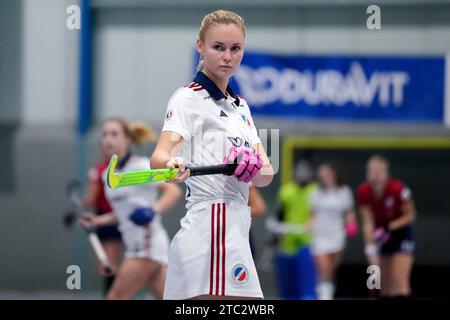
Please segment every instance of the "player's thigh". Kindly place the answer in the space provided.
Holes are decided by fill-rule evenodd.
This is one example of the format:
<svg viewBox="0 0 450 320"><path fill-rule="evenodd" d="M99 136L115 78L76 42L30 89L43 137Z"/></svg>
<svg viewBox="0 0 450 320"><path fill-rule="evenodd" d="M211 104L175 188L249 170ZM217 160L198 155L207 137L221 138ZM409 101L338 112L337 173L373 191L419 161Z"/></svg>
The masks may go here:
<svg viewBox="0 0 450 320"><path fill-rule="evenodd" d="M324 254L315 254L314 256L314 260L317 270L319 274L319 276L323 274L326 267L326 263L325 256Z"/></svg>
<svg viewBox="0 0 450 320"><path fill-rule="evenodd" d="M334 274L339 266L342 260L343 252L341 251L337 252L331 253L329 255L330 258L331 272Z"/></svg>
<svg viewBox="0 0 450 320"><path fill-rule="evenodd" d="M106 254L109 260L113 263L117 263L122 253L123 248L123 244L121 240L117 239L112 239L110 240L102 241L102 244L104 248Z"/></svg>
<svg viewBox="0 0 450 320"><path fill-rule="evenodd" d="M315 259L316 265L318 269L318 273L320 278L327 278L331 276L332 265L332 261L329 254L317 254L316 256L315 254Z"/></svg>
<svg viewBox="0 0 450 320"><path fill-rule="evenodd" d="M145 285L148 278L156 270L156 266L147 259L139 258L126 258L122 264L111 289L107 297L113 299L129 299Z"/></svg>

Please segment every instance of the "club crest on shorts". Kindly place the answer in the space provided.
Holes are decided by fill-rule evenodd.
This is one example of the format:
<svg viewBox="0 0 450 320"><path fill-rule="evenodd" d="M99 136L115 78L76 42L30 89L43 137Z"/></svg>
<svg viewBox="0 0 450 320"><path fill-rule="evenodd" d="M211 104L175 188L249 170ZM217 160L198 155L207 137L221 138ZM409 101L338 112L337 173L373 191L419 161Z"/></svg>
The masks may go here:
<svg viewBox="0 0 450 320"><path fill-rule="evenodd" d="M236 284L245 284L248 280L249 274L248 269L244 264L240 263L233 265L233 267L231 273L233 279Z"/></svg>

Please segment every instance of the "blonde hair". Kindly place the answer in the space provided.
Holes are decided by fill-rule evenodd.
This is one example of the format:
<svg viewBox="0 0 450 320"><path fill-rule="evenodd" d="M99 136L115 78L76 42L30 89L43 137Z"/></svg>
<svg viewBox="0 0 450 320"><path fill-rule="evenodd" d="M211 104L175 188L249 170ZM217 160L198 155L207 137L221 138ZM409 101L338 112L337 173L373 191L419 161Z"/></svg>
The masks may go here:
<svg viewBox="0 0 450 320"><path fill-rule="evenodd" d="M200 41L204 42L206 33L209 28L216 25L225 24L225 25L234 24L242 29L245 38L246 32L245 27L245 23L243 18L237 14L231 11L221 10L217 10L210 13L205 16L202 20L200 27L199 33L199 37ZM199 71L204 61L201 56L199 62L197 66L197 71Z"/></svg>
<svg viewBox="0 0 450 320"><path fill-rule="evenodd" d="M130 138L133 143L140 146L145 144L147 142L156 142L156 135L149 125L142 121L137 121L129 123L121 117L110 117L103 122L105 123L110 122L114 122L118 123L121 127L125 135Z"/></svg>

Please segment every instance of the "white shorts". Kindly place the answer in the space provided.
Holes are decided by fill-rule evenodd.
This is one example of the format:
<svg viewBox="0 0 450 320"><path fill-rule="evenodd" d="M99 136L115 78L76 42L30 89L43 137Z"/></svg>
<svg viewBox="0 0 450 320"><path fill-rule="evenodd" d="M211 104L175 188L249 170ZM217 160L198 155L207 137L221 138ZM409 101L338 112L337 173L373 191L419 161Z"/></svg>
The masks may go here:
<svg viewBox="0 0 450 320"><path fill-rule="evenodd" d="M201 295L238 296L263 298L262 292L250 249L249 240L249 231L251 223L250 208L234 201L220 200L198 202L189 209L181 221L181 228L177 233L170 244L168 270L165 284L164 299L187 299Z"/></svg>
<svg viewBox="0 0 450 320"><path fill-rule="evenodd" d="M157 262L164 265L167 265L168 261L169 238L158 216L155 219L149 224L145 226L138 226L130 222L130 223L125 226L120 226L119 228L122 234L122 239L125 245L125 258L146 258Z"/></svg>
<svg viewBox="0 0 450 320"><path fill-rule="evenodd" d="M328 232L327 234L321 233L313 233L311 244L311 248L314 255L324 254L335 253L339 252L343 250L345 245L345 232Z"/></svg>

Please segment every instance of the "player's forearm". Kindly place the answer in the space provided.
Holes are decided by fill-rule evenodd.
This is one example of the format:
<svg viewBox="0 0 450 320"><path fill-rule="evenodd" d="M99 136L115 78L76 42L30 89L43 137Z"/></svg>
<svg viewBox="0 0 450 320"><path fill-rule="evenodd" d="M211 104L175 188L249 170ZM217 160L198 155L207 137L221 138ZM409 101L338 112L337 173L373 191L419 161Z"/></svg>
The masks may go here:
<svg viewBox="0 0 450 320"><path fill-rule="evenodd" d="M365 245L367 245L373 243L373 233L374 229L372 225L365 223L363 227L363 233Z"/></svg>
<svg viewBox="0 0 450 320"><path fill-rule="evenodd" d="M82 208L86 210L93 208L94 208L95 204L95 200L94 196L88 195L86 195L82 202Z"/></svg>
<svg viewBox="0 0 450 320"><path fill-rule="evenodd" d="M414 221L415 217L415 209L413 205L409 204L403 208L403 212L405 212L400 217L392 221L388 224L388 230L392 231L395 230L399 229L410 224Z"/></svg>
<svg viewBox="0 0 450 320"><path fill-rule="evenodd" d="M270 163L265 162L263 166L256 176L253 178L252 183L257 187L264 187L270 184L273 179L274 173L273 168Z"/></svg>
<svg viewBox="0 0 450 320"><path fill-rule="evenodd" d="M87 188L87 191L84 198L82 202L82 205L83 209L90 209L95 207L95 204L98 192L98 188L95 182L92 182L90 181Z"/></svg>
<svg viewBox="0 0 450 320"><path fill-rule="evenodd" d="M362 219L363 227L363 232L364 240L366 245L369 244L373 243L373 235L374 227L371 210L363 205L360 209Z"/></svg>
<svg viewBox="0 0 450 320"><path fill-rule="evenodd" d="M259 202L259 201L250 204L251 212L251 216L253 217L257 217L262 215L266 212L267 208L265 203L263 202Z"/></svg>
<svg viewBox="0 0 450 320"><path fill-rule="evenodd" d="M110 213L103 214L99 216L97 216L95 225L96 227L108 225L112 225L118 223L118 219L116 214L114 212L110 212Z"/></svg>
<svg viewBox="0 0 450 320"><path fill-rule="evenodd" d="M348 210L346 213L346 223L351 223L356 222L356 218L355 214L353 210Z"/></svg>
<svg viewBox="0 0 450 320"><path fill-rule="evenodd" d="M169 152L163 151L155 151L152 155L150 159L150 165L152 169L157 169L166 168L167 162L171 159L171 155Z"/></svg>
<svg viewBox="0 0 450 320"><path fill-rule="evenodd" d="M162 214L168 210L176 204L182 195L181 189L176 185L174 184L166 184L164 188L164 191L159 199L153 208L158 214Z"/></svg>

